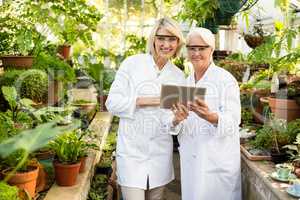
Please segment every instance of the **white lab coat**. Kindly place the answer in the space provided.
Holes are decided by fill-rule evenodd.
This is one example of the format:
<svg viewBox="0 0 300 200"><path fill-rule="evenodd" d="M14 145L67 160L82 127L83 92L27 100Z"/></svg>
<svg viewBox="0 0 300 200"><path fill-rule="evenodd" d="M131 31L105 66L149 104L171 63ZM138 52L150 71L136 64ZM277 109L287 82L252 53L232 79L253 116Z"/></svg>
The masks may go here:
<svg viewBox="0 0 300 200"><path fill-rule="evenodd" d="M173 146L172 138L169 132L173 115L172 111L161 109L158 107L150 107L142 108L136 107L136 97L160 96L161 83L178 85L185 81L183 72L170 62L167 63L159 73L152 56L149 54L139 54L128 58L124 60L119 69L110 90L106 103L108 111L120 118L118 133L116 154L118 183L123 186L147 189L147 178L149 178L149 189L165 185L174 179L174 173L172 160Z"/></svg>
<svg viewBox="0 0 300 200"><path fill-rule="evenodd" d="M182 122L182 131L178 136L180 146L179 150L181 163L181 174L182 200L241 200L240 160L240 153L238 127L240 122L240 100L238 83L232 75L223 69L216 66L212 63L207 70L202 78L195 85L194 73L187 78L188 86L206 87L205 101L211 110L218 113L219 119L218 124L214 125L199 117L195 113L190 111L187 119Z"/></svg>

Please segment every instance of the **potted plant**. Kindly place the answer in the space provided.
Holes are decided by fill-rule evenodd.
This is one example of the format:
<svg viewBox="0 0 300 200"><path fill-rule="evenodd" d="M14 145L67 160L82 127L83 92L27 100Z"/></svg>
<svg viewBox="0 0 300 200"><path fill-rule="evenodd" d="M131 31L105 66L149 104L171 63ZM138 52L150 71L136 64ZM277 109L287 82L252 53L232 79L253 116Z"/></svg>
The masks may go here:
<svg viewBox="0 0 300 200"><path fill-rule="evenodd" d="M82 150L83 142L84 141L80 140L75 131L71 131L73 132L68 132L63 135L60 136L50 143L50 147L54 152L55 150L56 158L53 163L53 164L55 171L55 177L56 183L60 186L72 186L76 184L77 176L78 176L81 163L79 157Z"/></svg>
<svg viewBox="0 0 300 200"><path fill-rule="evenodd" d="M45 52L41 52L37 57L33 65L33 68L43 70L47 72L49 76L48 93L48 105L54 105L56 104L63 99L64 95L64 91L65 87L67 84L75 82L76 79L74 70L69 64L64 61L60 60L58 57L47 54Z"/></svg>
<svg viewBox="0 0 300 200"><path fill-rule="evenodd" d="M61 56L65 59L69 59L71 46L76 42L80 40L83 42L86 47L91 47L94 43L92 37L92 33L96 31L98 24L102 17L102 15L96 7L84 1L75 0L71 2L69 1L62 1L53 3L47 6L47 8L41 9L40 7L45 7L45 2L35 3L38 5L33 5L34 11L38 13L43 17L40 21L47 24L52 31L59 39L62 44L58 47L58 51ZM50 12L53 15L49 15ZM76 15L73 14L76 13Z"/></svg>
<svg viewBox="0 0 300 200"><path fill-rule="evenodd" d="M22 165L17 166L19 167L16 174L12 175L8 180L8 184L15 185L20 188L23 189L33 198L35 195L36 186L38 174L39 169L37 165L33 165L30 158L27 158L22 164ZM2 163L7 168L1 172L6 176L8 176L14 167L15 167L20 163L23 158L25 153L24 150L17 150L17 151L4 158L2 162Z"/></svg>
<svg viewBox="0 0 300 200"><path fill-rule="evenodd" d="M202 25L209 19L214 19L216 10L219 8L219 4L218 0L185 0L184 2L183 9L180 14L180 17L184 20L196 21L198 26Z"/></svg>
<svg viewBox="0 0 300 200"><path fill-rule="evenodd" d="M296 82L288 83L281 83L279 87L279 91L276 92L276 93L269 97L269 105L271 109L272 112L274 113L275 117L287 120L288 122L296 119L300 117L300 81L294 81Z"/></svg>
<svg viewBox="0 0 300 200"><path fill-rule="evenodd" d="M278 163L283 162L287 160L287 156L285 148L283 148L284 146L292 143L295 139L299 131L299 121L293 121L286 124L286 121L285 121L281 119L272 118L269 122L265 123L263 127L257 131L257 134L255 138L251 143L255 148L260 149L266 149L270 151L271 152L272 160L274 163Z"/></svg>
<svg viewBox="0 0 300 200"><path fill-rule="evenodd" d="M2 62L3 67L6 68L12 67L13 68L30 68L33 63L34 56L36 56L41 49L44 44L45 37L40 33L37 30L34 23L29 19L28 14L25 10L23 3L19 2L19 6L6 3L1 6L0 14L0 30L0 38L6 38L0 41L0 54ZM18 6L19 10L16 10L14 6Z"/></svg>
<svg viewBox="0 0 300 200"><path fill-rule="evenodd" d="M266 33L263 31L262 24L260 23L257 24L253 26L253 31L250 33L244 34L244 39L248 46L254 49L255 48L261 45L265 42Z"/></svg>

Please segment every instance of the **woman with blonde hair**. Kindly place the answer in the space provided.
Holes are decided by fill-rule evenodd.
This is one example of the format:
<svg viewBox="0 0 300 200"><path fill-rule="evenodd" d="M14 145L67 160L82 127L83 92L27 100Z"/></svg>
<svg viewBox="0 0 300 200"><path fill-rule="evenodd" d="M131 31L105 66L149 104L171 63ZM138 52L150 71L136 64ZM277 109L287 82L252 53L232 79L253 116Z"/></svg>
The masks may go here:
<svg viewBox="0 0 300 200"><path fill-rule="evenodd" d="M118 183L121 187L123 199L128 200L158 200L163 199L164 186L174 179L173 163L172 162L173 142L169 130L178 121L173 121L173 113L159 108L160 103L159 99L161 84L181 84L184 80L184 75L170 60L178 55L183 44L183 37L179 26L172 20L168 18L162 18L157 22L152 31L148 40L147 49L147 54L140 54L129 57L123 61L117 73L114 81L110 90L106 104L108 111L120 118L118 133L116 155Z"/></svg>
<svg viewBox="0 0 300 200"><path fill-rule="evenodd" d="M240 96L238 83L230 73L214 64L212 55L215 47L215 38L209 29L202 28L192 28L188 34L186 43L188 58L193 65L194 71L187 79L187 83L189 86L206 88L205 99L197 99L193 102L189 102L187 108L182 105L174 110L175 116L179 116L178 113L184 114L186 119L180 123L182 130L178 137L180 146L181 174L182 200L216 200L220 199L227 200L241 200L240 161L239 126L241 115Z"/></svg>

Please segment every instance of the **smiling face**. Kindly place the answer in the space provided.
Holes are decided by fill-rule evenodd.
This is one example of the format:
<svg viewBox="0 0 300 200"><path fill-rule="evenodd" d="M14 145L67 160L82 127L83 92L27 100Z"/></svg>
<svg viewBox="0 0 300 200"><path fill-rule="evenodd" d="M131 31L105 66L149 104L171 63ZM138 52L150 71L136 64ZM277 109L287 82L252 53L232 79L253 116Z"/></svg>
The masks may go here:
<svg viewBox="0 0 300 200"><path fill-rule="evenodd" d="M212 52L212 48L198 35L191 35L188 41L187 48L188 58L189 60L193 65L196 71L198 67L199 68L208 67L211 61Z"/></svg>
<svg viewBox="0 0 300 200"><path fill-rule="evenodd" d="M174 56L178 47L178 43L179 41L177 37L175 36L165 28L162 27L157 30L154 41L154 45L156 53L157 56L165 59L169 59Z"/></svg>

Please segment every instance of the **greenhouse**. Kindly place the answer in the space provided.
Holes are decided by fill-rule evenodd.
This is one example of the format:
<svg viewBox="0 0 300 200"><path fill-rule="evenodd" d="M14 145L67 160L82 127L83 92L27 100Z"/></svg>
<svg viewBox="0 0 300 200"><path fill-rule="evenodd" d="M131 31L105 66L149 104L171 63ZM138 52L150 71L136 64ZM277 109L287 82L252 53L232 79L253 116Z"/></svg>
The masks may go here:
<svg viewBox="0 0 300 200"><path fill-rule="evenodd" d="M0 0L0 200L287 200L300 199L300 0L52 0Z"/></svg>

